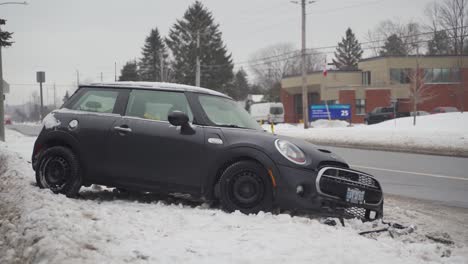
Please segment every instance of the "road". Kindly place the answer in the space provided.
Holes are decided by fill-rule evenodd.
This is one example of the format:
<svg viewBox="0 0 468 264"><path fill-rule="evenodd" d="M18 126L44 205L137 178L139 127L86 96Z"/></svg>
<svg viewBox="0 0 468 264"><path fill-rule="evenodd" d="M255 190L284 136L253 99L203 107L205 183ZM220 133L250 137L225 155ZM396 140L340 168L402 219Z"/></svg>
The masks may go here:
<svg viewBox="0 0 468 264"><path fill-rule="evenodd" d="M378 151L346 148L328 147L324 147L334 152L344 158L350 165L354 169L369 173L375 176L381 183L385 193L394 194L403 196L436 201L442 204L461 207L468 208L468 158L461 158L444 156L426 155L397 152Z"/></svg>
<svg viewBox="0 0 468 264"><path fill-rule="evenodd" d="M381 183L385 193L434 201L446 205L468 208L468 158L460 158L444 156L426 155L405 153L332 147L324 146L326 148L333 151L342 157L350 164L352 168L374 175ZM41 126L21 125L12 125L7 127L29 136L37 136L41 130Z"/></svg>
<svg viewBox="0 0 468 264"><path fill-rule="evenodd" d="M42 128L42 126L38 125L30 125L18 124L15 124L11 125L7 125L6 127L9 129L17 131L27 136L38 136Z"/></svg>

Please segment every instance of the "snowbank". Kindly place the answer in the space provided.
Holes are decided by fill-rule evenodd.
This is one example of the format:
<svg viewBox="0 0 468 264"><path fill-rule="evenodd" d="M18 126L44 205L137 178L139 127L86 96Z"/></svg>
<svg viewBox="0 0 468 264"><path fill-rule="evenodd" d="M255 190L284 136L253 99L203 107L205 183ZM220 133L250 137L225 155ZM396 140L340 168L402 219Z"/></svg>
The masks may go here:
<svg viewBox="0 0 468 264"><path fill-rule="evenodd" d="M393 238L386 232L367 237L358 235L359 231L380 228L372 223L364 224L355 220L347 221L345 227L323 225L319 220L282 214L261 213L257 215L229 214L217 209L211 209L202 204L179 203L175 200L160 200L157 196L148 194L130 195L115 194L107 190L99 191L88 189L81 190L81 199L69 199L62 195L56 195L47 190L40 189L34 185L34 173L20 153L22 146L18 142L13 145L0 144L0 263L199 263L411 263L466 263L468 252L463 240L456 240L455 245L446 245L430 241L425 236L427 230L417 229L414 233ZM410 209L386 207L387 217L397 219L404 214L411 221L416 218L425 223L422 213L414 213L415 202ZM466 231L466 221L461 220L459 225L449 223L456 230ZM16 147L20 147L19 152L12 152ZM466 214L461 217L466 220Z"/></svg>
<svg viewBox="0 0 468 264"><path fill-rule="evenodd" d="M409 117L386 121L379 124L366 126L342 127L318 127L305 130L300 126L295 126L291 125L287 127L279 126L275 127L275 133L289 136L302 138L317 144L325 144L339 146L362 147L362 148L381 149L422 153L464 156L468 156L468 113L447 113L417 117L417 126L412 126L413 118ZM270 131L269 127L266 125L265 130Z"/></svg>

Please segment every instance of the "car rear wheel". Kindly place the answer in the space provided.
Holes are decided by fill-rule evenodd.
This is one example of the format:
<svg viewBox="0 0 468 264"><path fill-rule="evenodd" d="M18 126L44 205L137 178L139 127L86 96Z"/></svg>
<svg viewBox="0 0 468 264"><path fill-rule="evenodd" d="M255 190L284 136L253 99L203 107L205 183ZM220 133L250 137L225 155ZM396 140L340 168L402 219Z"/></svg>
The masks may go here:
<svg viewBox="0 0 468 264"><path fill-rule="evenodd" d="M253 161L241 161L233 164L225 170L221 177L218 185L220 202L224 210L231 212L238 210L246 214L253 213L257 213L260 211L271 211L273 196L272 186L265 170L261 165Z"/></svg>
<svg viewBox="0 0 468 264"><path fill-rule="evenodd" d="M79 163L77 156L68 148L60 146L55 146L44 151L39 158L39 165L36 171L36 181L39 187L43 188L47 188L51 190L55 193L60 193L64 194L68 197L73 197L77 195L81 186L82 182Z"/></svg>

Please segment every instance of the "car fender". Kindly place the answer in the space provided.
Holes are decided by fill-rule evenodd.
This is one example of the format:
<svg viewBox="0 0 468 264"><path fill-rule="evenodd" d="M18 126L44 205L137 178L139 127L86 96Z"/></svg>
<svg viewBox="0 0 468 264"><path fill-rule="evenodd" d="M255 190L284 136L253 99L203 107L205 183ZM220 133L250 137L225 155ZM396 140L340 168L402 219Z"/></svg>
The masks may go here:
<svg viewBox="0 0 468 264"><path fill-rule="evenodd" d="M66 146L70 147L72 151L76 154L81 161L82 154L79 147L79 143L77 139L73 136L66 132L61 130L51 130L53 131L42 132L45 133L41 135L35 143L34 148L32 160L33 160L33 167L35 170L35 162L37 154L41 152L44 146L49 145L59 145ZM41 148L38 151L39 146Z"/></svg>

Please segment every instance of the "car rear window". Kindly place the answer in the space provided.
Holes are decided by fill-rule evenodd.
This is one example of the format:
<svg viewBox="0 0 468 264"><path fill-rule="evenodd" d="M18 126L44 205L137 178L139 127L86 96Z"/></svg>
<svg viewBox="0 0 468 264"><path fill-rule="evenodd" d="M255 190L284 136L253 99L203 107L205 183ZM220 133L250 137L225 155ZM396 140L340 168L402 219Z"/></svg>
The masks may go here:
<svg viewBox="0 0 468 264"><path fill-rule="evenodd" d="M100 89L92 90L85 90L81 96L69 109L89 112L108 113L112 113L119 93L116 91Z"/></svg>
<svg viewBox="0 0 468 264"><path fill-rule="evenodd" d="M189 120L193 121L193 115L186 98L185 94L180 92L154 91L148 90L133 90L130 94L129 100L126 113L127 116L139 117L151 120L166 121L170 112L175 111L181 111L185 113L189 116Z"/></svg>
<svg viewBox="0 0 468 264"><path fill-rule="evenodd" d="M281 107L271 107L270 110L270 114L276 115L280 115L283 114L283 108Z"/></svg>

